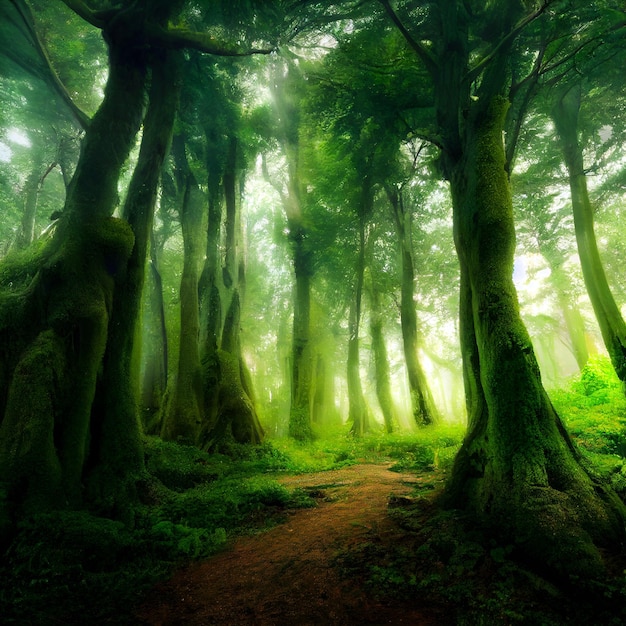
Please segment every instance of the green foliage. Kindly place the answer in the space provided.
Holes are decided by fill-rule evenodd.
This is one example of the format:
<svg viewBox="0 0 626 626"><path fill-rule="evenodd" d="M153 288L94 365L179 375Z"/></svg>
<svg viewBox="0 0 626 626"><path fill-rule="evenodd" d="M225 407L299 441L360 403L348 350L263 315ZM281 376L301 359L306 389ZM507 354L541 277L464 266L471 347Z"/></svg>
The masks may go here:
<svg viewBox="0 0 626 626"><path fill-rule="evenodd" d="M338 555L337 562L350 580L366 586L371 593L383 602L401 606L435 607L433 612L445 617L445 622L466 626L494 624L511 626L515 624L552 626L596 623L619 624L624 618L623 589L607 584L573 598L570 589L558 587L555 583L528 569L515 560L515 545L501 543L487 534L475 520L469 521L461 512L440 510L431 500L419 498L408 504L402 503L389 509L399 528L391 539L377 534L374 540L351 547Z"/></svg>
<svg viewBox="0 0 626 626"><path fill-rule="evenodd" d="M621 383L615 373L612 365L608 357L599 356L590 359L581 372L579 380L575 381L572 386L573 390L581 394L590 398L590 404L594 405L607 403L614 399L619 392L621 387Z"/></svg>
<svg viewBox="0 0 626 626"><path fill-rule="evenodd" d="M368 433L362 437L356 438L344 432L329 431L308 444L301 444L289 439L273 441L272 446L283 454L287 462L285 468L292 472L309 472L324 471L358 463L386 460L395 462L393 469L397 471L422 471L435 469L448 469L451 465L464 433L463 427L455 425L443 425L436 428L422 430L412 433L402 433L386 434L381 431Z"/></svg>
<svg viewBox="0 0 626 626"><path fill-rule="evenodd" d="M138 486L142 502L135 507L133 527L83 511L67 511L29 517L22 522L12 540L0 569L0 610L5 624L44 623L80 623L87 613L93 623L125 623L123 618L137 602L142 590L168 574L176 563L209 556L222 548L230 535L275 524L286 509L314 506L316 502L302 490L290 491L267 474L292 468L294 464L287 455L268 443L257 447L231 444L226 454L208 454L194 448L147 437L145 444L147 474Z"/></svg>
<svg viewBox="0 0 626 626"><path fill-rule="evenodd" d="M551 398L557 410L563 419L570 433L585 450L593 453L626 456L626 400L619 380L615 374L610 361L607 357L598 356L591 359L581 372L580 377L572 382L569 389L551 392Z"/></svg>

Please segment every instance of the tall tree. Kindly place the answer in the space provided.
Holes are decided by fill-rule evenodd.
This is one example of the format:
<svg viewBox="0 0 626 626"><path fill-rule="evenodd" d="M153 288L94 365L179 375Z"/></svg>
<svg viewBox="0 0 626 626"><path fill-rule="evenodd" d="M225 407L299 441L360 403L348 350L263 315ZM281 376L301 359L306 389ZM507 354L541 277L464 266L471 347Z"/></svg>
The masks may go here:
<svg viewBox="0 0 626 626"><path fill-rule="evenodd" d="M291 398L289 424L289 435L299 440L312 439L311 414L313 364L310 333L311 325L311 281L314 273L313 252L311 248L305 211L306 191L303 174L302 152L300 142L301 137L300 102L304 81L292 59L279 62L273 69L272 86L277 118L278 140L286 160L287 173L284 185L273 180L266 161L264 166L266 179L270 181L279 194L286 217L293 262L294 279L293 316L291 367Z"/></svg>
<svg viewBox="0 0 626 626"><path fill-rule="evenodd" d="M154 151L140 159L135 176L139 189L131 185L126 220L112 217L118 198L118 181L143 121L147 131L152 121L144 117L150 77L155 91L161 88L159 73L164 70L169 50L190 47L217 54L239 54L237 50L220 47L212 36L170 27L184 2L130 2L97 12L79 0L67 0L66 5L102 32L109 51L109 72L102 104L87 125L76 170L69 185L64 209L51 242L37 257L29 271L3 274L3 292L14 292L2 300L0 398L3 419L0 425L0 487L4 493L0 518L3 530L9 529L15 516L34 511L81 505L85 480L88 494L103 509L125 516L134 478L143 465L134 392L127 370L130 329L134 327L141 281L135 283L136 269L145 267L146 228L157 181L155 172L167 146L167 122L154 134L148 131L145 145L154 140ZM120 346L111 345L117 336L110 323L127 304L132 313L121 332ZM118 413L111 404L97 402L97 398L111 398L118 393L124 404ZM155 100L149 114L159 117L165 109ZM114 355L116 350L124 351L120 364ZM171 83L164 91L173 92Z"/></svg>
<svg viewBox="0 0 626 626"><path fill-rule="evenodd" d="M563 155L568 174L577 245L585 284L601 331L605 346L609 354L616 373L626 388L626 324L611 291L604 269L597 243L594 224L594 212L588 190L583 155L583 148L578 138L580 127L579 120L582 91L582 85L578 82L573 85L567 85L558 98L552 110L552 118L560 138Z"/></svg>
<svg viewBox="0 0 626 626"><path fill-rule="evenodd" d="M521 319L512 275L515 238L507 156L503 140L509 110L518 85L533 72L532 35L551 15L549 8L562 11L560 24L575 29L577 15L555 1L535 7L519 2L498 1L479 9L470 3L453 1L427 6L416 21L403 2L395 9L388 0L379 2L427 73L433 96L434 120L426 135L441 148L440 166L450 185L453 204L455 241L461 270L460 323L469 428L446 490L448 503L471 511L490 523L500 536L514 542L532 559L563 575L600 573L602 560L597 546L613 545L623 537L624 507L616 496L588 473L543 388L531 341Z"/></svg>

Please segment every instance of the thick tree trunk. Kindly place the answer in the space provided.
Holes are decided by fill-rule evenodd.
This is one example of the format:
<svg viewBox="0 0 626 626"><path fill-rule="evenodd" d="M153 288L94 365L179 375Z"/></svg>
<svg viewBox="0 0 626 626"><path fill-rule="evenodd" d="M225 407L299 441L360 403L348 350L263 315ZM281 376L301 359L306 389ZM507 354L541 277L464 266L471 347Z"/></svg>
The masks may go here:
<svg viewBox="0 0 626 626"><path fill-rule="evenodd" d="M451 185L454 209L455 241L461 266L461 331L469 417L468 433L458 456L447 489L447 502L480 515L501 539L515 545L521 555L565 576L599 574L602 562L597 547L610 545L624 536L624 507L620 500L585 471L581 459L544 391L530 339L521 320L512 276L515 241L512 206L502 144L502 134L507 102L497 95L488 102L477 105L468 118L466 153L451 169Z"/></svg>
<svg viewBox="0 0 626 626"><path fill-rule="evenodd" d="M1 331L3 419L0 429L0 480L6 495L4 502L14 514L81 505L82 481L92 432L99 430L91 421L97 379L105 350L115 282L123 276L134 241L132 231L124 222L110 217L117 203L117 184L121 169L133 145L143 115L146 73L146 59L143 51L135 48L136 43L108 33L110 71L103 102L86 132L77 169L69 187L64 213L38 272L30 285L24 285L24 302L6 301Z"/></svg>
<svg viewBox="0 0 626 626"><path fill-rule="evenodd" d="M311 277L310 264L310 256L306 249L304 232L292 232L291 237L294 247L294 264L295 274L291 377L291 400L289 426L289 435L298 440L304 441L312 438L311 415L312 360L310 342L310 281Z"/></svg>
<svg viewBox="0 0 626 626"><path fill-rule="evenodd" d="M584 169L582 149L578 141L578 120L580 105L580 87L578 86L567 91L559 100L553 110L553 120L560 136L565 163L568 171L577 244L584 280L602 335L607 350L616 373L626 389L626 324L611 292L600 256L595 236L593 210L589 197Z"/></svg>
<svg viewBox="0 0 626 626"><path fill-rule="evenodd" d="M132 176L122 214L133 230L134 246L125 273L116 285L109 327L107 347L104 357L98 399L94 407L90 447L90 463L95 467L89 478L92 499L123 506L123 499L132 502L134 483L131 479L143 469L143 451L140 438L141 422L138 410L138 353L135 347L145 274L146 261L161 170L170 145L177 104L177 68L173 53L158 56L153 52L149 107L144 121L142 140L137 164Z"/></svg>
<svg viewBox="0 0 626 626"><path fill-rule="evenodd" d="M414 298L415 269L413 260L412 231L412 225L411 212L404 207L400 193L394 190L387 189L387 194L390 201L395 227L401 250L401 323L405 361L407 371L412 412L415 423L419 426L424 426L432 424L438 421L438 414L422 367L419 358L418 324Z"/></svg>
<svg viewBox="0 0 626 626"><path fill-rule="evenodd" d="M234 136L229 141L222 177L222 183L225 211L224 255L221 274L221 290L218 286L219 242L221 210L217 205L218 193L213 193L214 203L209 206L208 246L203 278L203 290L209 287L210 293L201 297L208 302L207 319L207 332L202 359L205 423L200 439L203 448L218 449L221 444L233 440L238 443L259 443L264 438L264 432L257 415L251 378L242 354L240 338L241 299L244 275L238 252L240 224L238 193L239 174L238 169L238 142ZM223 301L228 303L228 310L222 315Z"/></svg>

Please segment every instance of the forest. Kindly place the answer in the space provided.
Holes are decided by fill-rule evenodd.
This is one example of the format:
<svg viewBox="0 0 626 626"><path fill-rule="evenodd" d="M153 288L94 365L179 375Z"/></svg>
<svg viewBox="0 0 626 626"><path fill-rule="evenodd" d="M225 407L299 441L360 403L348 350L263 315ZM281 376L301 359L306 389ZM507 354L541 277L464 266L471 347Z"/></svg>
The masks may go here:
<svg viewBox="0 0 626 626"><path fill-rule="evenodd" d="M614 0L0 0L0 613L5 624L546 624L622 624L626 622L626 249L620 228L626 218L626 7Z"/></svg>

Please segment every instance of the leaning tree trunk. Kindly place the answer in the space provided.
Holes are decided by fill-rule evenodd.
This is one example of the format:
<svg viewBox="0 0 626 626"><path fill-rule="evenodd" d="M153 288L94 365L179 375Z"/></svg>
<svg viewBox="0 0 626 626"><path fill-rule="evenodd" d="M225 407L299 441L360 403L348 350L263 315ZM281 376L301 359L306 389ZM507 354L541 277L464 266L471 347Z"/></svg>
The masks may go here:
<svg viewBox="0 0 626 626"><path fill-rule="evenodd" d="M110 71L103 101L86 132L77 169L69 187L64 211L54 237L32 281L23 287L21 297L4 300L0 338L3 347L0 377L3 419L0 428L0 482L5 495L0 518L7 525L7 511L17 516L25 513L80 505L82 501L82 482L92 431L98 431L91 418L97 380L105 350L115 284L123 275L133 247L133 232L124 221L110 217L117 202L117 185L121 170L132 147L143 116L146 78L146 54L133 39L123 40L124 28L112 33L105 33L109 44Z"/></svg>
<svg viewBox="0 0 626 626"><path fill-rule="evenodd" d="M471 511L484 519L499 539L515 546L522 555L564 576L598 574L602 569L599 549L623 538L624 504L585 470L579 456L544 390L530 339L522 322L512 277L515 242L513 215L502 138L507 101L495 95L489 101L476 104L468 117L464 153L460 160L451 164L451 189L453 198L455 241L461 267L461 332L469 418L468 432L453 469L446 496L449 503Z"/></svg>
<svg viewBox="0 0 626 626"><path fill-rule="evenodd" d="M415 273L413 249L411 232L412 228L411 212L404 207L401 194L394 190L387 189L387 195L390 201L396 233L399 241L401 252L401 298L400 311L404 353L409 385L411 407L414 421L419 426L426 426L437 422L439 418L424 371L419 360L418 321L415 307L414 294Z"/></svg>
<svg viewBox="0 0 626 626"><path fill-rule="evenodd" d="M578 120L580 105L580 85L565 92L554 107L552 117L560 137L565 162L568 172L577 244L585 285L599 325L605 345L617 375L622 382L626 392L626 324L611 292L600 256L595 235L593 211L589 197L584 169L582 149L578 141Z"/></svg>

